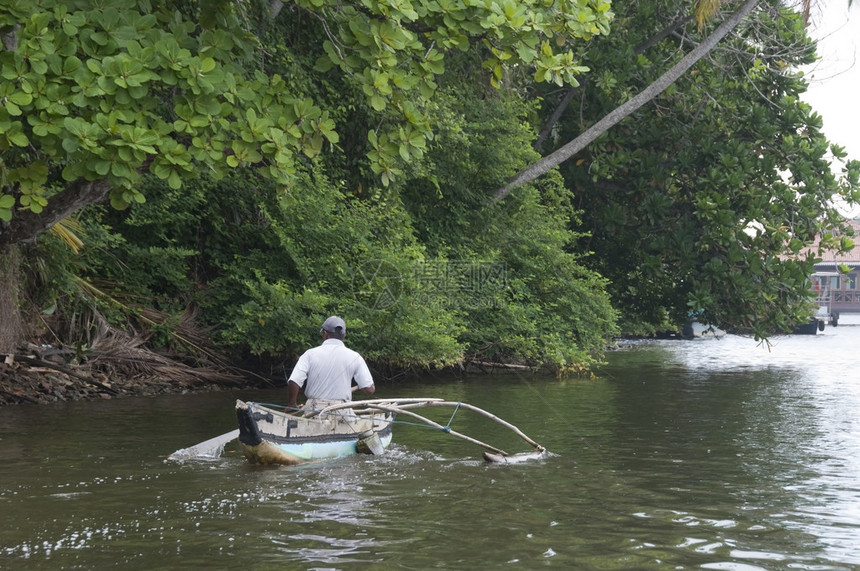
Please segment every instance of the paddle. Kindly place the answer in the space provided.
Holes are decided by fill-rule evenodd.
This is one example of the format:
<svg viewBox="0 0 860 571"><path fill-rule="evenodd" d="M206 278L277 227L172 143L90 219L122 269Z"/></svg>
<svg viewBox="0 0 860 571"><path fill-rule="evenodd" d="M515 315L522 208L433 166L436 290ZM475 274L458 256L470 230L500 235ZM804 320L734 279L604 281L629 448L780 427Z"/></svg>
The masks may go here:
<svg viewBox="0 0 860 571"><path fill-rule="evenodd" d="M239 434L239 428L229 432L202 442L190 447L178 450L171 454L167 459L182 461L202 457L209 457L214 458L220 455L220 452L227 443L237 438Z"/></svg>
<svg viewBox="0 0 860 571"><path fill-rule="evenodd" d="M362 453L377 455L384 455L384 447L378 433L370 431L368 435L357 441L356 446L357 450Z"/></svg>

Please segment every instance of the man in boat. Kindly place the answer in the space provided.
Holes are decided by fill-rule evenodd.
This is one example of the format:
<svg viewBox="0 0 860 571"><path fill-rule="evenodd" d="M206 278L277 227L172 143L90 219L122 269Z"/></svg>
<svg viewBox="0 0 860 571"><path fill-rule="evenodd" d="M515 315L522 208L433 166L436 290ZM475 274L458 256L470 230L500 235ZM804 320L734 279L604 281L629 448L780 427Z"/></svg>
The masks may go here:
<svg viewBox="0 0 860 571"><path fill-rule="evenodd" d="M366 394L374 394L375 388L371 374L365 361L360 354L346 347L343 340L346 334L345 320L337 316L330 316L323 324L321 330L322 344L303 353L297 362L289 378L288 385L289 396L288 407L298 412L297 398L303 386L307 400L304 407L305 412L319 411L331 405L352 401L352 382L355 381L358 390ZM351 409L339 409L336 414L349 421L353 415Z"/></svg>

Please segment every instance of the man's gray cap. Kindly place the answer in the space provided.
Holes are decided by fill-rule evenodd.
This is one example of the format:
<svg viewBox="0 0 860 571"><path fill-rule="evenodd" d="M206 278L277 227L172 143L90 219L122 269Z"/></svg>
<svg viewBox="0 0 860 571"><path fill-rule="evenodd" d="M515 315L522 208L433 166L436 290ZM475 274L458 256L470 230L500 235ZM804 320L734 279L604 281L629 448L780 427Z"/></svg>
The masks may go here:
<svg viewBox="0 0 860 571"><path fill-rule="evenodd" d="M346 328L344 320L337 316L332 316L327 318L323 324L322 329L330 333L346 333Z"/></svg>

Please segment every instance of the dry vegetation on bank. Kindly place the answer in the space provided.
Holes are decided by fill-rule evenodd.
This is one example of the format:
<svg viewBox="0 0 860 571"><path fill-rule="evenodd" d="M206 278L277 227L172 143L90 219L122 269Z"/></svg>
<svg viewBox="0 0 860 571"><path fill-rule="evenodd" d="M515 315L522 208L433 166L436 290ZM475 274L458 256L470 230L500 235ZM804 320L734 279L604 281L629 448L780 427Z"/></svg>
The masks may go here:
<svg viewBox="0 0 860 571"><path fill-rule="evenodd" d="M156 353L145 346L146 338L111 329L95 337L96 341L85 353L66 348L27 343L19 347L15 354L0 355L0 405L29 403L36 404L87 399L166 394L240 387L252 384L251 379L220 361L211 353L203 352L194 357Z"/></svg>

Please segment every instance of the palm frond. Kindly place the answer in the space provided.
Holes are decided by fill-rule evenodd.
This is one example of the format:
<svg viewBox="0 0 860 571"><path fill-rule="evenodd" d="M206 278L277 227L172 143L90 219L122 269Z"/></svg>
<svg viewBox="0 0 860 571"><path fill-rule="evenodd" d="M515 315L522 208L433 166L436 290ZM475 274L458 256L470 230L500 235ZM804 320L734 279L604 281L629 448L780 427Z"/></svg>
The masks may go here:
<svg viewBox="0 0 860 571"><path fill-rule="evenodd" d="M61 220L51 227L50 231L57 236L72 249L75 254L79 253L80 249L84 247L84 243L78 235L85 232L79 221L73 218L66 218Z"/></svg>

